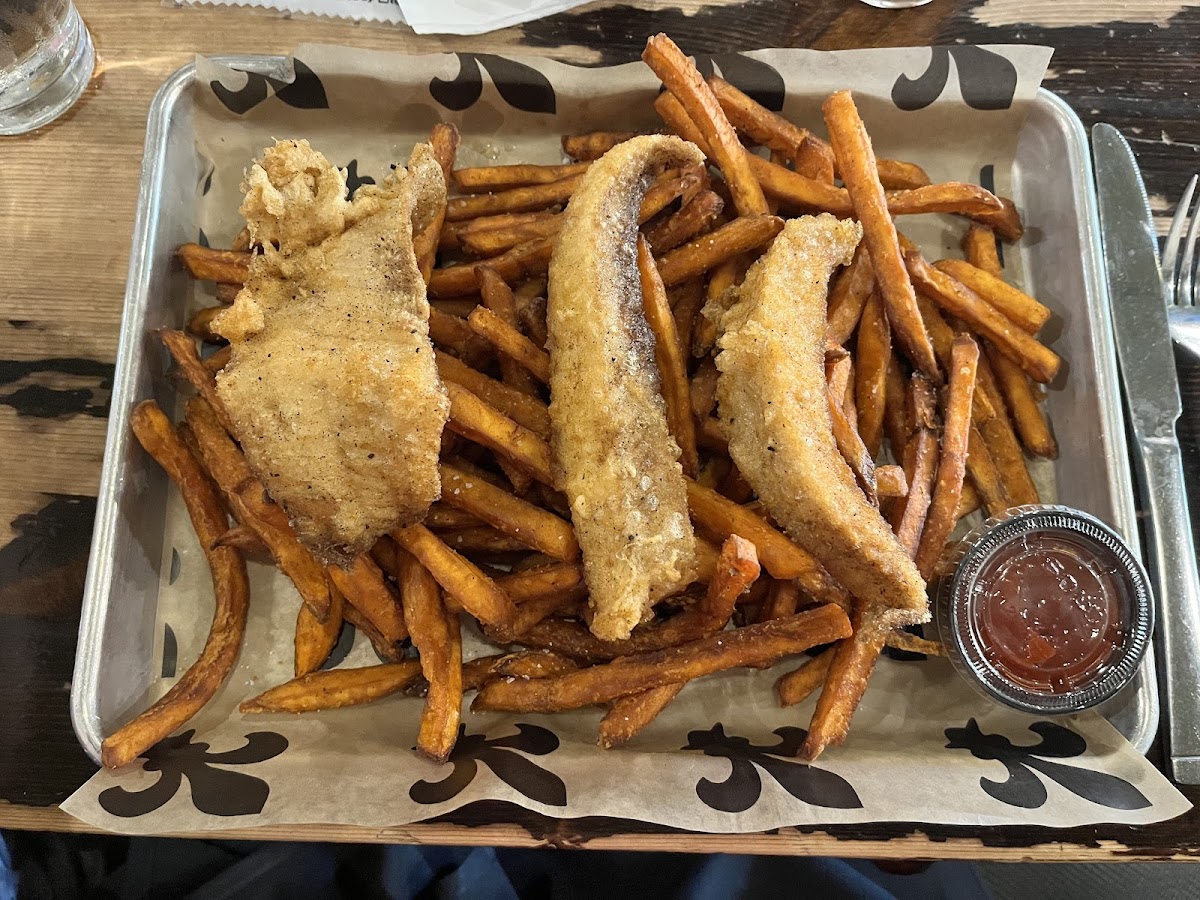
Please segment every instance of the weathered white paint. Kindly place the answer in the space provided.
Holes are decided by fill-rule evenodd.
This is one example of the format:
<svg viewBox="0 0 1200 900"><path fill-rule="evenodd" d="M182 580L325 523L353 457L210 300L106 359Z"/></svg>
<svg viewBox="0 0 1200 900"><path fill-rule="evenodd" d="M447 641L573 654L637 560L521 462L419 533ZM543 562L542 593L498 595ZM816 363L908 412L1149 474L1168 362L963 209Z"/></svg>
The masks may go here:
<svg viewBox="0 0 1200 900"><path fill-rule="evenodd" d="M972 11L972 16L981 23L992 26L1003 26L1027 23L1043 27L1062 27L1094 25L1121 22L1153 23L1162 26L1167 25L1171 17L1186 8L1200 6L1200 0L1056 0L1050 3L1039 0L988 0L984 4Z"/></svg>

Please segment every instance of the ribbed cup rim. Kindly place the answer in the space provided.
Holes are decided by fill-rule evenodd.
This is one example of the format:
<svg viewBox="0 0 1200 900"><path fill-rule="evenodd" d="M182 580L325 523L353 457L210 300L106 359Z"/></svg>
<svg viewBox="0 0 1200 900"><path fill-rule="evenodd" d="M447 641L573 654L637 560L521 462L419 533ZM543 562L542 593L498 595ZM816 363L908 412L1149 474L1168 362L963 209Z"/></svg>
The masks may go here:
<svg viewBox="0 0 1200 900"><path fill-rule="evenodd" d="M940 569L947 574L939 581L935 596L936 621L944 647L960 674L996 701L1027 713L1058 715L1086 710L1108 699L1132 680L1151 639L1154 621L1153 602L1147 573L1122 539L1113 529L1092 515L1073 508L1054 505L1027 505L1009 510L980 524L948 551ZM1025 535L1040 531L1053 531L1077 534L1110 554L1129 591L1132 621L1128 621L1124 639L1106 670L1095 679L1062 694L1039 693L1012 682L989 662L970 622L971 590L981 570L998 548Z"/></svg>

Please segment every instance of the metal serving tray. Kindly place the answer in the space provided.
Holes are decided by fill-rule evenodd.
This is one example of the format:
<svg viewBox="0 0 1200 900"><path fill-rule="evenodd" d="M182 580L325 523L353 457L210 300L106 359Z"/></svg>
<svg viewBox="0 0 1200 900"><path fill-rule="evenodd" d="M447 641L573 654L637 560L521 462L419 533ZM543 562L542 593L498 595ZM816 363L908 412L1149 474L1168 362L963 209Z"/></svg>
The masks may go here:
<svg viewBox="0 0 1200 900"><path fill-rule="evenodd" d="M127 426L135 403L152 396L169 409L174 407L174 390L166 378L167 356L153 332L183 322L189 292L185 277L173 263L174 247L195 237L196 187L205 172L193 138L193 64L174 73L159 90L150 110L104 462L82 614L72 695L73 726L86 752L98 761L101 742L145 697L154 677L154 625L168 479L139 449ZM1063 326L1055 348L1070 364L1070 378L1050 395L1050 410L1063 454L1054 468L1059 502L1079 506L1110 522L1138 547L1135 511L1101 256L1090 156L1082 123L1064 101L1042 89L1021 131L1013 176L1013 196L1031 227L1019 249L1029 290L1052 304ZM1148 749L1157 730L1159 710L1152 650L1134 683L1101 710L1142 753ZM282 79L287 76L283 57L224 56L216 62Z"/></svg>

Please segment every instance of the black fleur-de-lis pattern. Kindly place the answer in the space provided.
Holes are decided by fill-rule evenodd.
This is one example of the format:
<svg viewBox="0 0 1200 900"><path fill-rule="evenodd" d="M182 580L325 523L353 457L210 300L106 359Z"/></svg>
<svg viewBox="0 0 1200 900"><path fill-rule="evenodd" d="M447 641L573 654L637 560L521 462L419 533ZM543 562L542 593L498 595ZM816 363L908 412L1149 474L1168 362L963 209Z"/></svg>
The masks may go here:
<svg viewBox="0 0 1200 900"><path fill-rule="evenodd" d="M519 61L489 54L457 53L459 71L455 79L447 80L435 76L430 82L429 90L432 97L443 106L454 111L464 110L476 103L482 95L483 83L481 64L491 76L493 83L503 100L515 109L533 113L555 114L557 107L555 91L548 78L535 68Z"/></svg>
<svg viewBox="0 0 1200 900"><path fill-rule="evenodd" d="M1082 736L1061 725L1047 721L1033 722L1028 729L1042 739L1035 745L1017 745L1004 735L983 733L972 717L963 728L946 728L947 748L968 750L977 759L998 761L1008 770L1008 778L1000 782L983 775L978 781L982 790L998 801L1018 808L1033 809L1042 807L1049 798L1045 778L1050 780L1083 799L1111 809L1134 810L1148 807L1151 803L1142 792L1126 780L1102 771L1055 763L1050 759L1082 757L1087 749L1087 742Z"/></svg>
<svg viewBox="0 0 1200 900"><path fill-rule="evenodd" d="M517 734L490 739L484 734L467 734L465 725L460 727L459 737L448 762L454 768L445 778L439 781L417 780L409 790L410 799L421 804L436 804L446 802L459 794L473 782L479 772L479 763L486 765L500 780L532 801L549 806L560 807L567 805L567 787L563 780L553 772L527 758L524 754L544 756L559 748L559 740L553 732L539 726L515 722Z"/></svg>
<svg viewBox="0 0 1200 900"><path fill-rule="evenodd" d="M956 63L961 95L967 106L980 110L1004 110L1012 106L1016 93L1018 73L1012 62L1000 54L982 47L964 45L931 47L928 68L915 79L901 73L892 87L892 100L899 109L911 111L922 109L931 105L941 97L949 81L951 58Z"/></svg>
<svg viewBox="0 0 1200 900"><path fill-rule="evenodd" d="M246 77L245 85L236 89L231 89L218 80L211 80L208 85L216 97L231 111L238 114L245 114L264 101L272 91L277 99L288 106L298 109L329 109L329 103L322 81L310 67L296 58L294 62L294 79L289 82L264 74L233 69L232 72L242 72Z"/></svg>
<svg viewBox="0 0 1200 900"><path fill-rule="evenodd" d="M794 759L808 734L803 728L779 727L773 733L779 737L778 744L766 746L753 744L744 737L726 734L720 722L707 731L690 731L684 750L698 750L709 756L719 756L729 760L731 766L729 776L721 782L702 777L696 784L696 794L703 803L716 810L731 813L746 812L759 801L762 791L762 780L758 770L766 771L789 795L802 802L814 806L843 809L862 808L861 800L851 784L839 775Z"/></svg>
<svg viewBox="0 0 1200 900"><path fill-rule="evenodd" d="M161 773L159 780L141 791L131 791L119 785L99 793L98 803L109 814L123 818L142 816L159 809L174 797L186 778L190 784L191 799L197 809L210 815L225 817L254 815L262 812L271 791L267 780L223 767L248 765L269 760L283 753L288 748L288 740L280 734L267 731L252 732L246 735L244 745L232 750L214 753L209 751L209 743L192 740L196 730L190 729L180 734L163 740L144 754L143 771Z"/></svg>

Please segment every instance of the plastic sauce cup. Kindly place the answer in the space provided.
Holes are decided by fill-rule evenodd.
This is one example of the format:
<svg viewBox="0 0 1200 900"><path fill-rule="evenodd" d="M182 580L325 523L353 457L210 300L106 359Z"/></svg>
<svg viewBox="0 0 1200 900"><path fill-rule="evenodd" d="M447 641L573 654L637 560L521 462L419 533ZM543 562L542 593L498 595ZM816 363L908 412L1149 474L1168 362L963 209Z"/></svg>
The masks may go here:
<svg viewBox="0 0 1200 900"><path fill-rule="evenodd" d="M1114 695L1133 678L1153 632L1153 601L1144 569L1117 533L1092 515L1063 506L1032 505L1014 508L981 524L945 553L933 594L935 621L947 653L960 674L990 698L1018 710L1038 714L1067 714L1090 708Z"/></svg>

